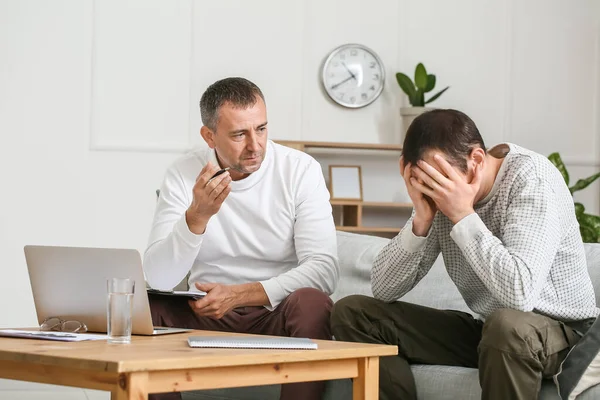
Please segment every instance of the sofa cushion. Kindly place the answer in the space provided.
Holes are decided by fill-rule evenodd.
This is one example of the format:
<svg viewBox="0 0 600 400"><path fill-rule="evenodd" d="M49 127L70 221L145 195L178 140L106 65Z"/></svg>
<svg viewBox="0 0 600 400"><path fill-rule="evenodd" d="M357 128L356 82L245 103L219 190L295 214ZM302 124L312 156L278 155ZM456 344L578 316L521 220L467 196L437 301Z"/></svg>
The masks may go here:
<svg viewBox="0 0 600 400"><path fill-rule="evenodd" d="M357 294L372 296L370 277L373 261L379 252L389 241L390 239L373 236L337 231L337 238L338 256L340 267L340 278L336 289L331 298L335 301L350 295Z"/></svg>
<svg viewBox="0 0 600 400"><path fill-rule="evenodd" d="M587 389L600 383L600 319L597 319L580 341L572 348L566 358L562 363L558 372L554 377L561 399L566 400L573 400L581 393Z"/></svg>
<svg viewBox="0 0 600 400"><path fill-rule="evenodd" d="M434 365L412 365L411 368L414 375L418 391L418 400L452 400L456 399L467 400L479 400L481 397L481 389L479 383L478 370L473 368L453 367ZM542 385L538 399L543 400L560 400L556 388L552 380L546 379L542 381ZM595 387L582 393L577 400L596 400L600 399L600 387Z"/></svg>

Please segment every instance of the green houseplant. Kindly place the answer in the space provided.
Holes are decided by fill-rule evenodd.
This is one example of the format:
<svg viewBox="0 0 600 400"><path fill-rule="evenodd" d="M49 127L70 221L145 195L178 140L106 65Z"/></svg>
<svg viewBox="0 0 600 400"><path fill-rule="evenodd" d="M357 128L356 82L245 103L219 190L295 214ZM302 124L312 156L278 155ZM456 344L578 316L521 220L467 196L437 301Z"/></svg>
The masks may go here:
<svg viewBox="0 0 600 400"><path fill-rule="evenodd" d="M425 93L431 92L434 88L436 83L436 76L433 74L428 74L423 64L419 63L416 67L414 75L414 82L405 74L400 72L396 73L396 79L403 92L408 96L411 106L416 107L423 107L439 98L449 87L449 86L438 92L427 100L425 100Z"/></svg>
<svg viewBox="0 0 600 400"><path fill-rule="evenodd" d="M425 101L425 94L430 92L435 88L436 82L436 76L433 74L428 74L426 69L421 62L415 67L414 81L405 74L400 72L396 73L396 79L401 89L408 97L411 107L402 107L399 112L403 118L404 131L406 131L414 119L422 113L428 110L425 106L439 98L449 87L443 89Z"/></svg>
<svg viewBox="0 0 600 400"><path fill-rule="evenodd" d="M585 208L583 204L576 202L574 203L576 216L580 226L580 232L584 243L600 243L600 216L585 213ZM586 188L597 179L600 178L600 172L588 177L584 179L579 179L573 186L569 186L570 181L569 174L558 152L554 152L547 158L555 165L562 175L565 182L569 188L571 194Z"/></svg>

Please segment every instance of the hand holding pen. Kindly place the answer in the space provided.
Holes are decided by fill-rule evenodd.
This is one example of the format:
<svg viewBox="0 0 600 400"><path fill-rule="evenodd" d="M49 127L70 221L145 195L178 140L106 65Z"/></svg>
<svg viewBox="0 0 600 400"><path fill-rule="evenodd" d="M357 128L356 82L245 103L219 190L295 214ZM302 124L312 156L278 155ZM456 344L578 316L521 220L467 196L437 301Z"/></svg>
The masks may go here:
<svg viewBox="0 0 600 400"><path fill-rule="evenodd" d="M226 167L218 171L208 180L207 185L210 184L212 180L213 180L220 175L224 173L230 169L230 167Z"/></svg>
<svg viewBox="0 0 600 400"><path fill-rule="evenodd" d="M186 212L186 221L190 231L196 234L203 234L210 218L218 212L224 200L229 194L231 190L230 184L231 178L228 172L229 168L221 169L209 162L202 170L198 176L195 184L193 188L193 200Z"/></svg>

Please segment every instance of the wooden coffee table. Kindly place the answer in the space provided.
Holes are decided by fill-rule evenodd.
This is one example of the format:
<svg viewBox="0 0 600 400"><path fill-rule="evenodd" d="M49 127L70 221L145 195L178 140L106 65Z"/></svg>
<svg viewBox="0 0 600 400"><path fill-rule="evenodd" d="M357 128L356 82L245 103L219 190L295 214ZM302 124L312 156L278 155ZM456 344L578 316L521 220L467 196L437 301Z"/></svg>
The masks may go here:
<svg viewBox="0 0 600 400"><path fill-rule="evenodd" d="M189 335L238 335L231 333L200 331L183 333L153 337L134 336L131 345L108 344L104 341L62 342L28 339L0 338L0 378L19 380L110 391L112 400L132 400L147 399L147 394L174 391L183 391L349 378L353 378L353 399L378 399L379 356L397 355L397 346L317 340L319 350L214 349L190 348L186 342Z"/></svg>

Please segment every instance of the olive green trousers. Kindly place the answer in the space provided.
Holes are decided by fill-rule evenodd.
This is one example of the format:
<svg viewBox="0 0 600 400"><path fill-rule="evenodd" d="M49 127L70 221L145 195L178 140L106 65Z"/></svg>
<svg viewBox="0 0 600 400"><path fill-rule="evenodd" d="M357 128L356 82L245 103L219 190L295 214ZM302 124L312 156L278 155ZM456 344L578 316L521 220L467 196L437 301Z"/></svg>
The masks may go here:
<svg viewBox="0 0 600 400"><path fill-rule="evenodd" d="M382 357L380 361L380 399L385 400L417 400L417 389L409 364L428 364L479 368L479 377L484 399L513 400L537 400L543 378L548 378L555 374L570 348L577 343L580 337L576 330L566 324L535 313L506 309L497 310L483 322L464 312L434 309L405 302L386 303L369 297L356 295L343 298L335 304L332 313L332 332L337 340L398 345L398 356Z"/></svg>

